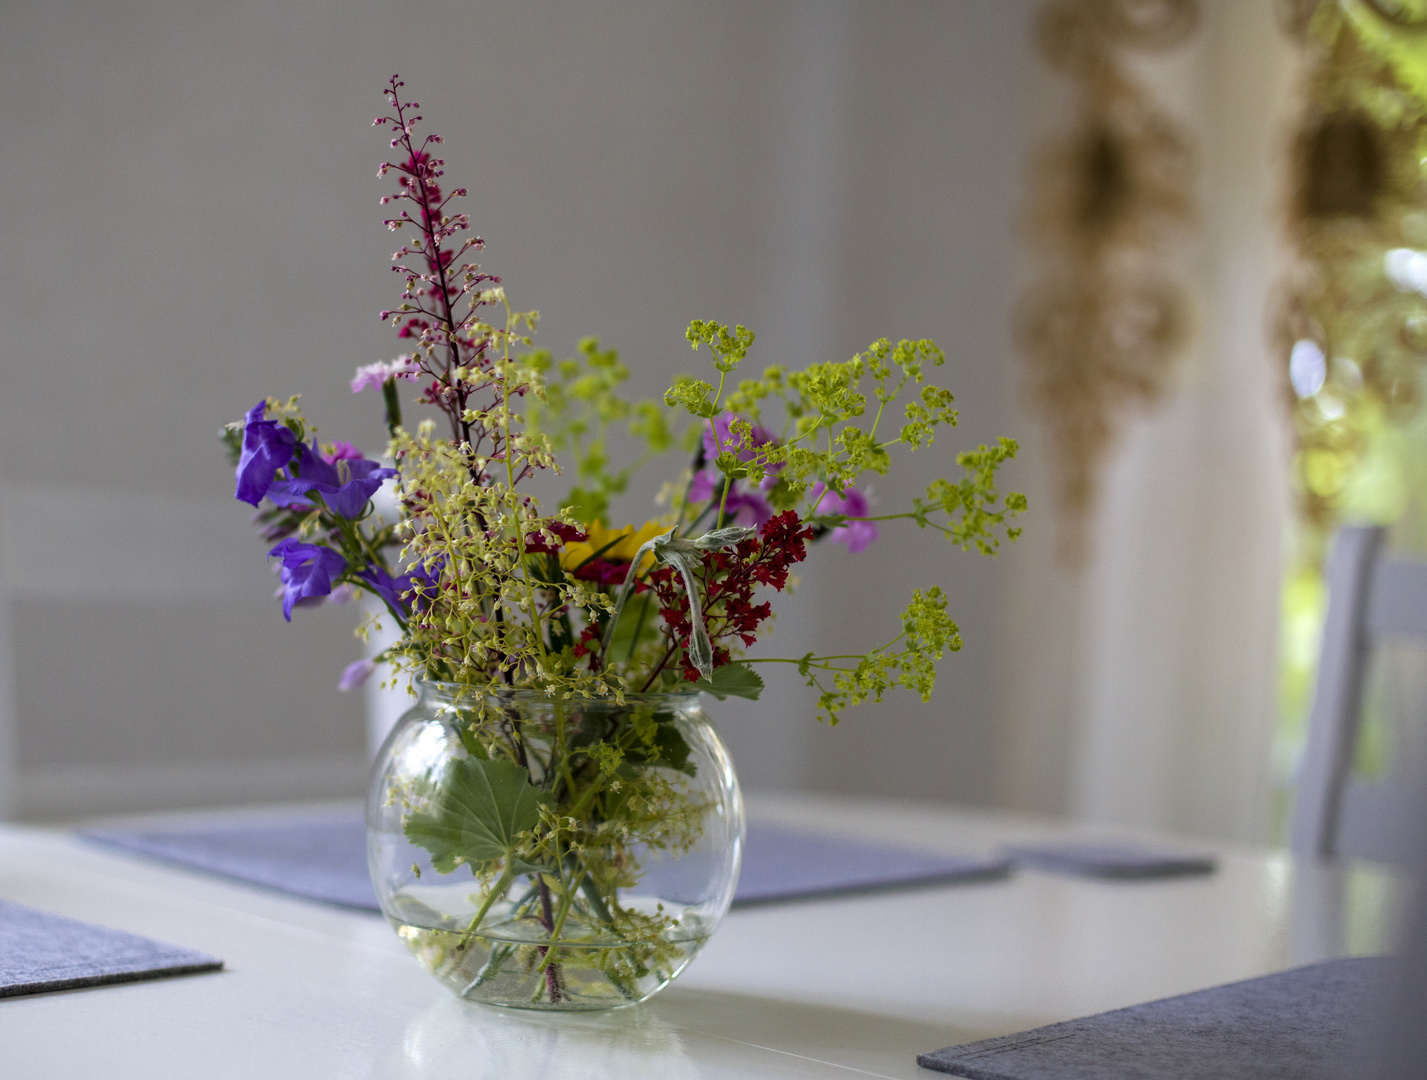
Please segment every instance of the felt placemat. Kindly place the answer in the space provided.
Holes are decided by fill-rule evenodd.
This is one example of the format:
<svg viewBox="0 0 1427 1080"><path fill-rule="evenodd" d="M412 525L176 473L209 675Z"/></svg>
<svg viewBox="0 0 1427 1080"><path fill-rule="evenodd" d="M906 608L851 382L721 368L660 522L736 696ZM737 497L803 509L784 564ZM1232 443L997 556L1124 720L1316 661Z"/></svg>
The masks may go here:
<svg viewBox="0 0 1427 1080"><path fill-rule="evenodd" d="M0 998L220 970L224 962L206 954L128 933L55 915L7 901L0 901Z"/></svg>
<svg viewBox="0 0 1427 1080"><path fill-rule="evenodd" d="M733 904L738 907L870 893L943 884L966 883L1003 878L1009 874L1012 862L1003 856L942 855L897 845L838 837L767 823L748 823L742 868Z"/></svg>
<svg viewBox="0 0 1427 1080"><path fill-rule="evenodd" d="M1211 873L1217 868L1213 854L1175 850L1164 850L1128 841L1092 841L1060 841L1010 846L1005 849L1005 854L1017 863L1048 871L1097 878L1128 880L1169 877Z"/></svg>
<svg viewBox="0 0 1427 1080"><path fill-rule="evenodd" d="M141 829L97 828L80 830L82 837L184 867L203 871L288 894L346 907L380 911L369 877L364 818L360 810L347 811L303 812L288 815L242 819L221 819L177 825L161 825Z"/></svg>
<svg viewBox="0 0 1427 1080"><path fill-rule="evenodd" d="M80 831L85 838L168 862L294 895L359 909L379 910L368 874L364 825L360 811L294 814L282 817L219 821L139 829L94 828ZM839 838L768 823L749 823L735 907L1003 877L1010 871L1010 860L1000 856L938 855L905 847Z"/></svg>
<svg viewBox="0 0 1427 1080"><path fill-rule="evenodd" d="M977 1080L1323 1080L1353 1075L1352 1063L1362 1044L1363 1028L1388 961L1382 958L1356 958L1326 962L979 1042L944 1048L916 1058L924 1068Z"/></svg>

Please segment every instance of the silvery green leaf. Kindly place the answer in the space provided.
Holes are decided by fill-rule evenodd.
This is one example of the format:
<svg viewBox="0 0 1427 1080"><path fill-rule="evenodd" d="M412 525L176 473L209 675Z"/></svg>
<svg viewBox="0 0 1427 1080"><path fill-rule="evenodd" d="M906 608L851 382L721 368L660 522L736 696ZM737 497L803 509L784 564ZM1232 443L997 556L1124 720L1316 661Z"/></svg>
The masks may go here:
<svg viewBox="0 0 1427 1080"><path fill-rule="evenodd" d="M683 582L689 603L691 628L687 648L690 661L706 680L712 675L712 647L703 622L700 599L693 571L701 563L701 554L695 544L688 541L680 541L678 548L671 544L656 550L656 555L666 563L677 569Z"/></svg>
<svg viewBox="0 0 1427 1080"><path fill-rule="evenodd" d="M711 531L691 540L674 536L674 530L646 542L635 556L622 586L602 643L602 652L607 652L615 627L635 583L639 562L647 552L652 551L656 559L677 569L684 584L690 608L691 630L687 649L690 661L706 681L713 675L713 651L703 620L699 595L694 574L704 551L733 547L756 532L754 528L733 526Z"/></svg>
<svg viewBox="0 0 1427 1080"><path fill-rule="evenodd" d="M731 526L711 531L693 540L692 544L702 550L713 550L721 548L733 547L755 534L757 530L752 527Z"/></svg>
<svg viewBox="0 0 1427 1080"><path fill-rule="evenodd" d="M622 585L601 645L601 656L607 656L610 642L617 623L635 583L639 565L645 555L652 551L657 551L657 545L672 538L675 530L671 528L668 533L653 538L641 545L631 563L625 579Z"/></svg>
<svg viewBox="0 0 1427 1080"><path fill-rule="evenodd" d="M709 680L713 674L713 650L702 616L701 605L694 573L702 558L702 552L735 546L756 531L752 528L728 527L708 532L692 540L670 538L655 546L656 557L679 570L687 593L690 610L691 629L687 649L690 661L704 679Z"/></svg>

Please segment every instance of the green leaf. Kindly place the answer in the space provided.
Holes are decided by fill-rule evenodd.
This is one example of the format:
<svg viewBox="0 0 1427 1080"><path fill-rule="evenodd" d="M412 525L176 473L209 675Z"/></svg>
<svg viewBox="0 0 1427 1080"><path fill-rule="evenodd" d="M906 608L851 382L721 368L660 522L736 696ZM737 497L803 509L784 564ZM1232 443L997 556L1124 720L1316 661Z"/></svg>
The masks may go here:
<svg viewBox="0 0 1427 1080"><path fill-rule="evenodd" d="M432 812L417 811L409 814L403 827L408 840L430 852L433 867L441 874L451 874L462 862L474 866L505 858L516 872L532 872L539 869L514 858L514 847L519 834L533 828L539 820L541 807L550 798L530 783L527 769L510 762L469 757L448 762L431 802Z"/></svg>
<svg viewBox="0 0 1427 1080"><path fill-rule="evenodd" d="M628 760L641 765L665 767L694 776L697 768L689 761L691 749L677 727L672 713L656 713L647 718L647 728L641 731L638 718L633 721L642 740L628 751ZM638 775L635 771L630 777Z"/></svg>
<svg viewBox="0 0 1427 1080"><path fill-rule="evenodd" d="M738 697L757 701L765 685L761 677L746 663L734 662L722 666L714 670L711 678L699 680L692 684L696 689L707 692L722 700L732 697Z"/></svg>

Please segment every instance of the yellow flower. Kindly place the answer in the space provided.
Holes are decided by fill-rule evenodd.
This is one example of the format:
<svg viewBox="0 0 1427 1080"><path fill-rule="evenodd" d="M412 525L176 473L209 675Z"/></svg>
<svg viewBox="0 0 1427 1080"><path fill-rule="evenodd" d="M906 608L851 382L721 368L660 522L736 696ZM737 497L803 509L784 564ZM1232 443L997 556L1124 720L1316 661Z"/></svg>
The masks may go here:
<svg viewBox="0 0 1427 1080"><path fill-rule="evenodd" d="M587 541L567 543L563 548L560 557L561 567L571 573L599 552L601 559L616 563L632 561L641 546L648 541L667 532L668 528L652 521L647 522L636 531L632 524L619 529L607 529L597 520L587 527ZM654 560L652 553L646 553L640 568L641 573L650 568Z"/></svg>

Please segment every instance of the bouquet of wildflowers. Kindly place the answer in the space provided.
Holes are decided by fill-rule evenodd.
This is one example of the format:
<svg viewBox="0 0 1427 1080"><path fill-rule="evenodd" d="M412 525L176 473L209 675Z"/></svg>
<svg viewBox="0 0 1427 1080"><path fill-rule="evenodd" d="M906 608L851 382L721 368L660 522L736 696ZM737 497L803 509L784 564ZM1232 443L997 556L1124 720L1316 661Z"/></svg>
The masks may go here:
<svg viewBox="0 0 1427 1080"><path fill-rule="evenodd" d="M586 339L575 358L558 362L531 343L538 316L512 309L501 281L472 261L483 245L456 204L466 190L446 191L437 135L416 136L418 116L393 76L382 118L398 156L378 173L396 178L386 225L404 238L393 264L404 285L399 305L383 313L407 351L359 370L350 387L380 393L390 440L382 459L367 458L346 442L321 443L295 399L262 401L226 432L237 469L237 498L253 505L282 577L282 614L355 590L375 596L400 638L377 658L403 676L446 686L473 702L468 743L474 765L407 794L407 834L445 873L464 863L489 886L530 874L529 911L554 926L550 895L571 898L575 918L618 921L616 890L580 889L579 882L615 881L588 838L561 837L570 820L605 822L656 806L677 817L674 789L621 768L633 760L688 772L687 746L636 715L585 747L551 741L537 754L499 703L516 689L571 703L689 689L756 699L763 686L760 665L790 665L816 693L819 715L834 724L844 710L900 686L928 699L939 659L962 644L940 587L917 590L886 639L838 655L757 656L772 610L769 595L789 589L792 569L820 541L865 551L886 522L902 521L988 554L1017 532L1010 522L1026 505L1022 495L997 493L996 470L1017 451L1011 439L958 454L959 478L937 480L904 511L874 515L864 488L869 477L887 473L897 453L929 450L939 430L957 423L951 393L928 380L945 356L930 340L876 341L850 360L744 375L755 336L743 327L696 319L685 336L694 350L707 350L715 379L680 378L660 400L628 401L620 394L627 372L616 353ZM508 812L530 791L516 847L480 853L439 828L472 768L516 792L490 813ZM662 492L662 513L640 526L613 527L609 505L648 460L671 451L690 455L683 477ZM560 507L545 508L525 490L531 477L572 467L574 485ZM642 452L626 464L611 462L608 449L616 427L628 432ZM384 483L393 486L398 513L378 513L372 500ZM620 929L653 949L662 924ZM613 861L643 834L626 820ZM370 659L347 670L345 686L371 672ZM403 395L422 415L414 425L403 419ZM555 1000L561 984L546 975L545 991Z"/></svg>

